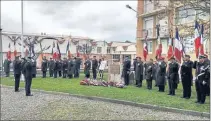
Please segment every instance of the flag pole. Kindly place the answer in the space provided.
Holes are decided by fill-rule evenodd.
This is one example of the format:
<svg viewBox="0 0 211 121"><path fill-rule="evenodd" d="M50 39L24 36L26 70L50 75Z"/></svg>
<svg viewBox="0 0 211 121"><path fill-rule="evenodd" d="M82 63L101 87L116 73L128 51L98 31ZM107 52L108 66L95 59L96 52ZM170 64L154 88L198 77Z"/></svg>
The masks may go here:
<svg viewBox="0 0 211 121"><path fill-rule="evenodd" d="M23 23L23 0L21 0L21 57L23 58L24 57L23 48L23 26L24 28ZM24 76L25 75L21 74L21 81L22 81L26 80L24 78Z"/></svg>

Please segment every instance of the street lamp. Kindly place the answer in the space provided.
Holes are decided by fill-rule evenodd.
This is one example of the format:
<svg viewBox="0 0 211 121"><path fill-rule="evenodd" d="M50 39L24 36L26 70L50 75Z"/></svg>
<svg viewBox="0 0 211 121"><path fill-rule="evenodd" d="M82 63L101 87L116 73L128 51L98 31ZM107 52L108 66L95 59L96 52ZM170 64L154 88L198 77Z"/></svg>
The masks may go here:
<svg viewBox="0 0 211 121"><path fill-rule="evenodd" d="M0 77L3 75L3 53L2 49L3 51L2 46L2 28L0 28L0 62L1 60L0 65L1 68L0 69L1 70Z"/></svg>
<svg viewBox="0 0 211 121"><path fill-rule="evenodd" d="M130 9L137 13L138 15L138 12L129 5L126 5L126 8Z"/></svg>
<svg viewBox="0 0 211 121"><path fill-rule="evenodd" d="M23 23L23 0L21 0L21 57L24 57L23 48L23 40L24 42L23 33L23 26L24 28ZM22 81L26 80L24 78L24 76L25 75L21 74L21 81Z"/></svg>

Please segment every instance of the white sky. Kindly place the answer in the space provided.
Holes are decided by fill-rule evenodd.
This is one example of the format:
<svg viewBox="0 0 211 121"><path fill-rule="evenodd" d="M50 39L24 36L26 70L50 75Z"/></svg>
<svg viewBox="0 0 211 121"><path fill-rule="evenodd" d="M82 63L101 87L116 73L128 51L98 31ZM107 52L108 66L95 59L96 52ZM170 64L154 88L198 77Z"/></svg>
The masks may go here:
<svg viewBox="0 0 211 121"><path fill-rule="evenodd" d="M70 34L73 36L82 36L97 39L109 41L123 41L127 40L131 41L135 41L137 20L136 19L136 13L126 8L125 5L128 4L135 9L137 8L137 1L24 1L24 33L39 33L44 32L48 34ZM21 32L21 1L1 1L1 26L3 29L3 31Z"/></svg>

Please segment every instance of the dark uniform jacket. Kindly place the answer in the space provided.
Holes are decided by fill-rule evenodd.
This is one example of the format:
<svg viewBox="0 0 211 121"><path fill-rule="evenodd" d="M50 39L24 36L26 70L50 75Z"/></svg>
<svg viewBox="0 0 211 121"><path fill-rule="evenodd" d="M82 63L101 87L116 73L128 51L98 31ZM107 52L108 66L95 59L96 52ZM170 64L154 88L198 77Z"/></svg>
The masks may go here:
<svg viewBox="0 0 211 121"><path fill-rule="evenodd" d="M62 71L62 61L60 59L58 62L58 71Z"/></svg>
<svg viewBox="0 0 211 121"><path fill-rule="evenodd" d="M68 75L72 75L73 73L73 65L72 60L68 60L68 68L67 69L68 73L67 71Z"/></svg>
<svg viewBox="0 0 211 121"><path fill-rule="evenodd" d="M158 62L158 66L157 79L157 83L158 87L160 85L165 85L165 82L166 70L167 65L166 64L163 60L162 62Z"/></svg>
<svg viewBox="0 0 211 121"><path fill-rule="evenodd" d="M197 79L196 81L199 81L201 84L204 80L209 86L210 84L210 65L209 64L205 62L203 63L197 62L195 61L193 65L193 69L194 67L196 69L196 73ZM205 74L202 74L203 73ZM200 76L201 75L203 76Z"/></svg>
<svg viewBox="0 0 211 121"><path fill-rule="evenodd" d="M153 72L152 74L153 68L153 63L147 63L146 66L146 72L145 70L146 74L145 72L146 78L146 79L151 80L153 79Z"/></svg>
<svg viewBox="0 0 211 121"><path fill-rule="evenodd" d="M63 70L67 70L68 68L68 61L67 60L63 60L62 63L62 68Z"/></svg>
<svg viewBox="0 0 211 121"><path fill-rule="evenodd" d="M41 70L43 71L47 71L47 67L48 63L46 59L43 59L42 64L41 68L42 66Z"/></svg>
<svg viewBox="0 0 211 121"><path fill-rule="evenodd" d="M76 67L76 60L74 58L72 61L72 66L71 70L74 74Z"/></svg>
<svg viewBox="0 0 211 121"><path fill-rule="evenodd" d="M156 80L157 73L156 75L157 70L156 72L158 66L156 62L154 65L153 63L153 69L152 70L153 76L153 80Z"/></svg>
<svg viewBox="0 0 211 121"><path fill-rule="evenodd" d="M11 61L7 59L4 61L4 70L5 74L6 72L10 72L10 65Z"/></svg>
<svg viewBox="0 0 211 121"><path fill-rule="evenodd" d="M32 78L32 64L31 60L27 60L25 64L24 65L24 70L26 78Z"/></svg>
<svg viewBox="0 0 211 121"><path fill-rule="evenodd" d="M16 59L13 63L13 68L14 74L21 74L21 61L19 60L17 61Z"/></svg>
<svg viewBox="0 0 211 121"><path fill-rule="evenodd" d="M54 70L54 61L52 60L51 59L48 63L49 70Z"/></svg>
<svg viewBox="0 0 211 121"><path fill-rule="evenodd" d="M123 76L128 73L130 72L131 62L130 60L127 60L123 62Z"/></svg>
<svg viewBox="0 0 211 121"><path fill-rule="evenodd" d="M37 62L35 61L33 62L32 63L32 74L36 74L37 72L36 73L36 68Z"/></svg>
<svg viewBox="0 0 211 121"><path fill-rule="evenodd" d="M141 61L139 62L138 60L136 63L136 68L135 73L136 71L135 76L135 80L143 80L143 62Z"/></svg>
<svg viewBox="0 0 211 121"><path fill-rule="evenodd" d="M133 64L134 70L135 72L136 68L137 59L134 59Z"/></svg>
<svg viewBox="0 0 211 121"><path fill-rule="evenodd" d="M81 61L80 57L79 59L78 57L76 60L76 68L79 69L80 69Z"/></svg>
<svg viewBox="0 0 211 121"><path fill-rule="evenodd" d="M168 75L167 76L170 81L174 81L172 82L176 84L178 79L178 77L179 65L175 62L171 63L169 63L168 71Z"/></svg>
<svg viewBox="0 0 211 121"><path fill-rule="evenodd" d="M191 61L184 61L181 67L180 73L181 75L182 81L184 81L190 84L192 84L192 81L193 77L192 72L193 62Z"/></svg>
<svg viewBox="0 0 211 121"><path fill-rule="evenodd" d="M86 60L84 64L85 65L84 70L84 74L88 75L89 74L90 74L91 65L91 61L90 60Z"/></svg>
<svg viewBox="0 0 211 121"><path fill-rule="evenodd" d="M54 61L53 68L54 71L58 71L58 67L59 63L58 61Z"/></svg>
<svg viewBox="0 0 211 121"><path fill-rule="evenodd" d="M25 59L21 61L21 70L23 75L25 76L25 68L24 70L25 63L28 61Z"/></svg>
<svg viewBox="0 0 211 121"><path fill-rule="evenodd" d="M92 69L97 69L98 65L98 61L96 60L92 60Z"/></svg>

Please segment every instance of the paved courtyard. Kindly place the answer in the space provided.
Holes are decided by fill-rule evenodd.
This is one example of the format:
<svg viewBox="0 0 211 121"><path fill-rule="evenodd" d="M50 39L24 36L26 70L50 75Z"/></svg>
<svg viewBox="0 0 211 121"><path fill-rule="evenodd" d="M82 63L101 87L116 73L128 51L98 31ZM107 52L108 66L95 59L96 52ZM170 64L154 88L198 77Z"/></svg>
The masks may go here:
<svg viewBox="0 0 211 121"><path fill-rule="evenodd" d="M25 92L26 91L22 90L18 93L14 92L12 88L1 87L1 120L59 120L115 120L157 120L209 120L208 118L202 117L193 116L167 112L163 112L155 110L141 108L139 107L127 106L119 104L115 104L107 102L95 101L86 99L82 99L69 96L47 94L39 92L33 92L34 96L30 97L25 97Z"/></svg>

